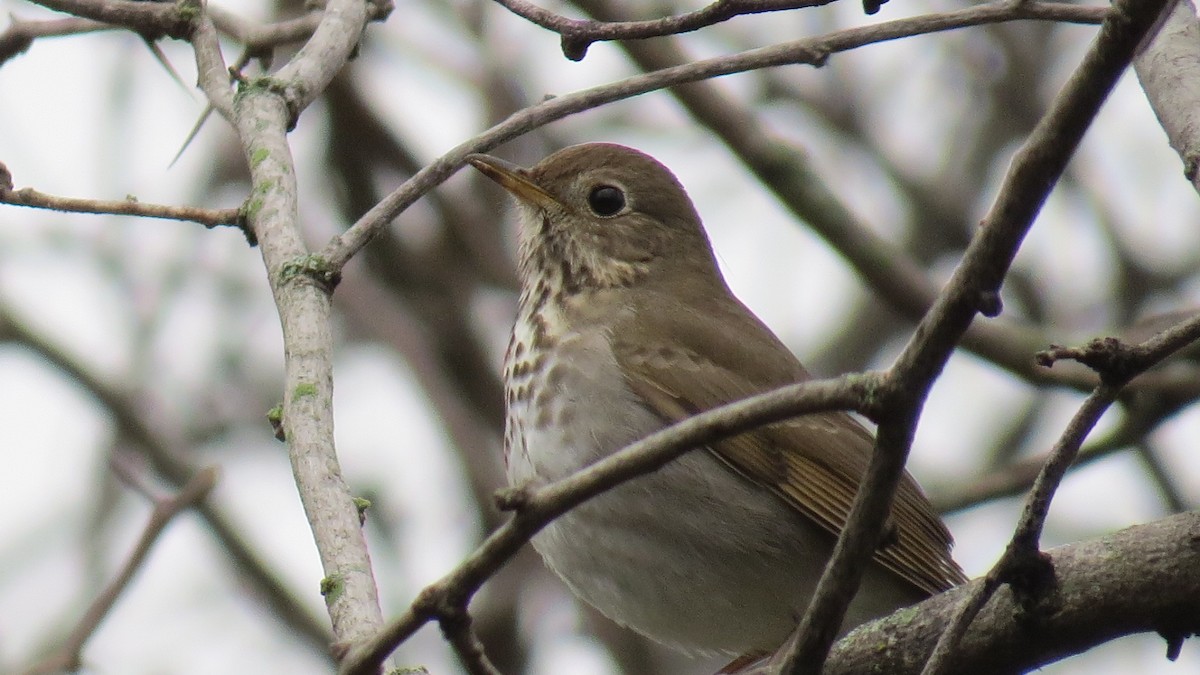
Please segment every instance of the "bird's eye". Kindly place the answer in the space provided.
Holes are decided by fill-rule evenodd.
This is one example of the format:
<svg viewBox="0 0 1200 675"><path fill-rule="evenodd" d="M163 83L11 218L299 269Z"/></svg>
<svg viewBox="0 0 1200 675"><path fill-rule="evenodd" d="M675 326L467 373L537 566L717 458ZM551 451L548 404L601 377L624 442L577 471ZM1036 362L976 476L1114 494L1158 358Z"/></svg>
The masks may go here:
<svg viewBox="0 0 1200 675"><path fill-rule="evenodd" d="M594 214L601 217L611 217L616 215L624 209L626 204L625 195L621 189L608 185L600 185L592 189L588 196L588 204Z"/></svg>

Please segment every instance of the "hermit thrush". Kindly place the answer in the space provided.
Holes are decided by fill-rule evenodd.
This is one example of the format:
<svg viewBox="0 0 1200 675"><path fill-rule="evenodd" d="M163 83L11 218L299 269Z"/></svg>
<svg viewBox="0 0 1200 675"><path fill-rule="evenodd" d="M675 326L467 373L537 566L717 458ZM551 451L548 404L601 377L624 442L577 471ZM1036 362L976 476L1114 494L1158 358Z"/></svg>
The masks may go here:
<svg viewBox="0 0 1200 675"><path fill-rule="evenodd" d="M504 363L507 473L512 485L542 484L563 478L665 426L716 406L807 378L806 370L776 336L732 294L722 277L697 212L679 182L665 166L641 152L613 144L583 144L557 152L528 170L489 156L473 155L467 161L518 198L521 230L519 311ZM633 480L586 503L553 522L532 540L546 562L581 598L612 619L661 642L695 653L760 654L776 648L796 626L844 524L873 446L870 433L844 413L805 416L763 428L691 452L651 474ZM962 582L965 577L950 556L951 536L913 479L905 473L896 496L887 543L878 550L844 624L844 630Z"/></svg>

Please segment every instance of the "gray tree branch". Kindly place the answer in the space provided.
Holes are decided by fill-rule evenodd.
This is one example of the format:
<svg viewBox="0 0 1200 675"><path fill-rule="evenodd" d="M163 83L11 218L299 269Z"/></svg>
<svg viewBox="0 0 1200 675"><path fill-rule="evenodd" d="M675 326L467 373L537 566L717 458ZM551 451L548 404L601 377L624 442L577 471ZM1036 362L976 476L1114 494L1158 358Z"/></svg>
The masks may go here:
<svg viewBox="0 0 1200 675"><path fill-rule="evenodd" d="M1032 670L1125 635L1143 632L1160 632L1172 641L1200 631L1200 574L1200 513L1186 513L1130 528L1099 538L1053 549L1047 553L1054 572L1054 589L1031 607L1021 605L1007 587L999 590L982 610L958 646L953 671L975 675L1005 675ZM832 648L823 675L849 675L879 671L891 675L917 675L962 601L983 580L977 580L855 629ZM768 675L765 667L745 675Z"/></svg>
<svg viewBox="0 0 1200 675"><path fill-rule="evenodd" d="M1176 3L1159 34L1135 61L1135 70L1149 101L1166 133L1172 148L1178 153L1184 165L1185 176L1200 193L1200 25L1194 5L1189 0L1182 0Z"/></svg>

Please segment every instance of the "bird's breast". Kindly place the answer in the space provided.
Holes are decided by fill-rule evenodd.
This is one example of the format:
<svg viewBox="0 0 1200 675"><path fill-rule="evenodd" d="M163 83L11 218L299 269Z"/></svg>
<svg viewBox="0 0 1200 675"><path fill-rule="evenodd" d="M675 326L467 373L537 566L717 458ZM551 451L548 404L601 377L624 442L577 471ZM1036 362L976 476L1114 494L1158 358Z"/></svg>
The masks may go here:
<svg viewBox="0 0 1200 675"><path fill-rule="evenodd" d="M506 455L510 483L517 485L533 482L539 484L561 479L658 429L662 422L646 410L628 387L613 354L608 337L600 327L585 329L569 326L562 310L545 305L540 311L523 312L516 323L506 358L504 377L506 397Z"/></svg>

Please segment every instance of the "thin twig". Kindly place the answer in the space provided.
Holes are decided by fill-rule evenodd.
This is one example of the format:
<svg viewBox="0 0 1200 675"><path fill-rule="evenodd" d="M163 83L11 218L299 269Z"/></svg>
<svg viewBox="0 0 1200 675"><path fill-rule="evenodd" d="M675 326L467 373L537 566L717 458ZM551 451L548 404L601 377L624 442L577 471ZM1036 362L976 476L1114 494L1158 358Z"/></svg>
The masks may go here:
<svg viewBox="0 0 1200 675"><path fill-rule="evenodd" d="M559 119L612 102L677 85L740 72L792 64L822 64L829 55L884 41L977 25L1020 20L1037 20L1093 23L1102 19L1106 10L1062 3L1012 2L1006 1L945 13L927 15L834 32L823 36L779 44L692 63L637 76L553 98L515 113L503 122L457 146L418 172L366 213L348 230L332 239L320 254L334 269L339 270L386 225L424 194L445 180L464 165L466 154L486 151L508 140Z"/></svg>
<svg viewBox="0 0 1200 675"><path fill-rule="evenodd" d="M500 671L491 663L482 644L473 629L471 616L466 612L464 607L461 611L453 610L441 616L440 625L444 634L466 671L471 675L501 675Z"/></svg>
<svg viewBox="0 0 1200 675"><path fill-rule="evenodd" d="M737 16L790 10L827 4L833 0L719 0L692 12L650 20L613 22L570 19L544 9L524 0L494 0L511 12L539 26L560 34L563 53L569 60L580 61L585 57L588 48L593 42L650 38L695 31L733 18Z"/></svg>
<svg viewBox="0 0 1200 675"><path fill-rule="evenodd" d="M1030 489L1049 457L1048 453L1040 453L987 472L975 481L958 488L951 494L930 497L939 512L944 514L959 511L992 500L1024 493ZM1162 420L1162 416L1156 416L1147 423L1139 418L1126 416L1113 430L1093 440L1081 450L1073 466L1077 468L1129 448Z"/></svg>
<svg viewBox="0 0 1200 675"><path fill-rule="evenodd" d="M213 467L207 467L196 473L177 494L170 498L156 502L149 521L130 554L117 574L88 608L58 651L30 668L26 675L39 675L60 672L64 670L74 671L80 669L83 647L102 622L143 564L151 549L168 524L181 512L201 502L215 485L219 471Z"/></svg>
<svg viewBox="0 0 1200 675"><path fill-rule="evenodd" d="M261 23L248 20L225 8L215 5L208 5L205 10L218 30L248 48L258 49L298 42L308 39L321 21L323 12L319 10L307 12L301 16L276 22Z"/></svg>
<svg viewBox="0 0 1200 675"><path fill-rule="evenodd" d="M323 18L323 10L313 10L294 18L271 22L258 22L246 19L225 8L214 5L207 5L205 10L221 33L242 44L251 51L260 52L268 48L304 41L311 37ZM393 9L392 4L384 2L367 2L368 21L384 21Z"/></svg>
<svg viewBox="0 0 1200 675"><path fill-rule="evenodd" d="M1146 468L1151 478L1156 485L1167 510L1172 513L1179 513L1189 510L1193 507L1177 482L1179 478L1173 474L1165 464L1156 447L1148 440L1144 440L1135 447L1138 457Z"/></svg>
<svg viewBox="0 0 1200 675"><path fill-rule="evenodd" d="M940 637L921 675L929 675L948 672L954 652L972 621L1002 583L1010 583L1019 576L1028 585L1037 585L1037 581L1052 578L1053 572L1045 568L1049 563L1038 555L1037 542L1052 497L1086 436L1114 400L1119 389L1102 383L1084 402L1060 437L1038 477L1024 507L1022 516L1013 537L1001 558L985 577L984 582L974 587L956 611L950 623Z"/></svg>
<svg viewBox="0 0 1200 675"><path fill-rule="evenodd" d="M168 166L174 165L197 136L215 109L210 99ZM228 71L229 78L240 78L243 70L251 60L264 53L251 48L245 48L241 54ZM203 41L207 43L202 47L196 45L198 66L200 61L199 50L211 50L211 44L207 44L212 37L210 32L211 26L207 21L202 21L195 34L204 38L194 37L193 43ZM219 80L215 83L218 95L221 90L228 91L228 81L222 84ZM204 59L209 68L215 66L210 57Z"/></svg>
<svg viewBox="0 0 1200 675"><path fill-rule="evenodd" d="M1025 503L1018 525L1002 557L988 573L984 582L973 589L941 636L922 674L933 675L950 672L954 652L974 618L1001 584L1037 583L1053 575L1053 571L1044 568L1049 563L1039 553L1039 542L1053 497L1088 435L1128 382L1184 347L1200 338L1200 313L1136 346L1127 347L1115 339L1096 340L1081 348L1071 350L1058 348L1044 355L1051 363L1058 358L1077 359L1097 369L1102 382L1083 403L1059 438L1042 468ZM1031 588L1019 589L1019 595L1032 596Z"/></svg>
<svg viewBox="0 0 1200 675"><path fill-rule="evenodd" d="M1200 563L1200 513L1184 513L1046 552L1056 575L1051 612L1026 612L1015 595L1002 588L980 613L957 653L954 672L975 675L1008 675L1028 672L1124 635L1158 630L1172 637L1200 631L1200 575L1194 574ZM980 580L931 598L911 609L859 627L849 638L838 642L825 668L825 675L859 675L863 673L886 673L890 675L917 675L928 654L967 594L984 581Z"/></svg>

